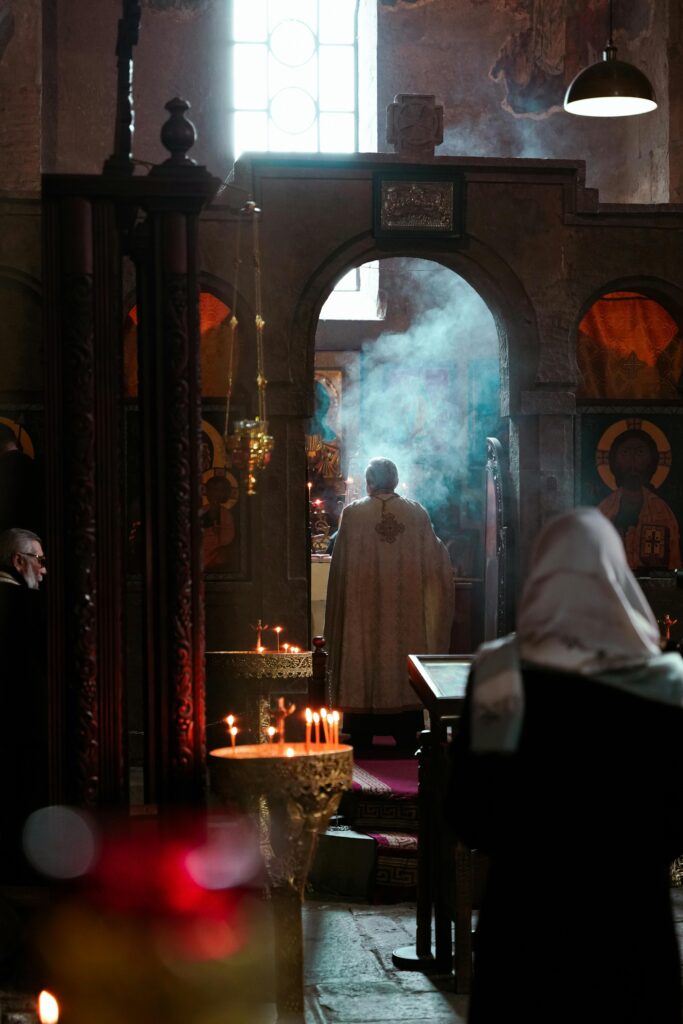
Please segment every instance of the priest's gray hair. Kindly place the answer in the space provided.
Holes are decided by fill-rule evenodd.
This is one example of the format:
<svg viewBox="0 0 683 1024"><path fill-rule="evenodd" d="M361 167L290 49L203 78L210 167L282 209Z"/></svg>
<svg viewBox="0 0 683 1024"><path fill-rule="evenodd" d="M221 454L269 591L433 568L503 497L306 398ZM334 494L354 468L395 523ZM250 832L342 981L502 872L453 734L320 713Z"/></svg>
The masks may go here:
<svg viewBox="0 0 683 1024"><path fill-rule="evenodd" d="M0 569L12 569L12 556L23 551L26 551L31 541L36 541L42 544L41 539L34 532L19 528L12 528L0 533Z"/></svg>
<svg viewBox="0 0 683 1024"><path fill-rule="evenodd" d="M398 471L395 463L386 458L378 457L370 460L365 472L367 485L374 491L393 491L397 485L399 480Z"/></svg>

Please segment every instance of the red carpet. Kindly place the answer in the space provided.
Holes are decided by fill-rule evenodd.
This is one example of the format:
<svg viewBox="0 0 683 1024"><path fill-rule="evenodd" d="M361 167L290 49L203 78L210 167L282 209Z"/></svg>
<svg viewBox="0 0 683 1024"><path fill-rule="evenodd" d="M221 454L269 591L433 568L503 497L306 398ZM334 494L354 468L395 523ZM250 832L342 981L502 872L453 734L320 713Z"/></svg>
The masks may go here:
<svg viewBox="0 0 683 1024"><path fill-rule="evenodd" d="M417 828L418 816L417 793L418 759L397 757L387 749L380 757L361 757L354 761L352 792L346 795L343 802L343 813L355 830L369 835L376 843L376 866L372 889L372 900L377 903L388 903L415 899L416 892L417 870Z"/></svg>
<svg viewBox="0 0 683 1024"><path fill-rule="evenodd" d="M374 795L386 795L390 793L396 798L414 798L417 794L417 787L418 767L417 760L413 758L408 760L396 759L389 760L367 759L362 758L354 761L353 782L353 790Z"/></svg>

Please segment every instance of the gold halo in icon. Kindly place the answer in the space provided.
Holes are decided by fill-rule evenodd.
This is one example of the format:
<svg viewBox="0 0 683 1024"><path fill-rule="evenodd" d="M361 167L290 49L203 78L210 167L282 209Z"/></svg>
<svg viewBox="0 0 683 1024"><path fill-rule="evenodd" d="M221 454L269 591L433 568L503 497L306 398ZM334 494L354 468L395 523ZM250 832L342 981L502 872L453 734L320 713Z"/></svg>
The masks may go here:
<svg viewBox="0 0 683 1024"><path fill-rule="evenodd" d="M671 467L671 446L664 432L657 426L649 420L636 418L618 420L612 424L604 431L597 444L595 454L597 470L602 480L611 490L615 490L617 486L615 478L609 465L609 454L613 444L623 432L633 430L641 430L648 434L654 441L658 452L658 466L649 483L657 490L667 477Z"/></svg>
<svg viewBox="0 0 683 1024"><path fill-rule="evenodd" d="M213 461L211 467L202 474L202 483L203 507L206 507L206 485L208 481L214 478L226 480L229 490L226 500L221 502L222 506L229 509L233 507L239 499L239 485L237 479L226 467L226 453L223 438L217 429L205 419L201 421L201 430L208 436L213 448Z"/></svg>
<svg viewBox="0 0 683 1024"><path fill-rule="evenodd" d="M12 429L16 437L20 439L21 448L26 455L35 460L35 454L33 442L25 427L17 422L6 417L0 416L0 421Z"/></svg>

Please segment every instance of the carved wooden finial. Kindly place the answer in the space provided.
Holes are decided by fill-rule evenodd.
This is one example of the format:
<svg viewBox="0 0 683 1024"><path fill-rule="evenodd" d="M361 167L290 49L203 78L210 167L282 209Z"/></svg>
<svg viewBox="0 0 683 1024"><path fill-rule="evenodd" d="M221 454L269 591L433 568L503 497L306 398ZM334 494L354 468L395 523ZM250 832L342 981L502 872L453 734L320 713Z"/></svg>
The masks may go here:
<svg viewBox="0 0 683 1024"><path fill-rule="evenodd" d="M398 94L387 108L387 117L386 140L400 156L425 157L434 155L435 147L443 142L443 105L436 105L434 95L418 94Z"/></svg>
<svg viewBox="0 0 683 1024"><path fill-rule="evenodd" d="M169 111L170 116L161 128L161 140L163 145L172 154L161 166L171 166L177 168L196 166L196 161L187 156L188 150L194 145L197 136L194 124L185 117L186 111L190 109L190 103L178 97L174 97L165 105L165 109Z"/></svg>

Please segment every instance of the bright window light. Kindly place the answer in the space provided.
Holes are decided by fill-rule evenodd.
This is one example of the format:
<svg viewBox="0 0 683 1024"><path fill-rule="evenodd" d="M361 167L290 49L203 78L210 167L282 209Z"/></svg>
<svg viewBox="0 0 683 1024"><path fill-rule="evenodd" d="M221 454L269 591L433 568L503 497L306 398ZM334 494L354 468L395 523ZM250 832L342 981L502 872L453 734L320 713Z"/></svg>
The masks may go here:
<svg viewBox="0 0 683 1024"><path fill-rule="evenodd" d="M332 153L377 152L377 87L376 64L377 0L232 0L232 93L233 142L235 158L246 152ZM320 312L323 319L383 319L378 307L378 264L371 262L344 275Z"/></svg>
<svg viewBox="0 0 683 1024"><path fill-rule="evenodd" d="M379 307L379 261L372 261L348 272L339 280L321 310L320 320L384 320L384 313Z"/></svg>
<svg viewBox="0 0 683 1024"><path fill-rule="evenodd" d="M358 96L359 92L358 29L359 8L366 10L366 0L234 0L232 29L233 69L233 116L235 156L250 149L283 152L352 152L358 149ZM369 79L374 84L374 74Z"/></svg>

